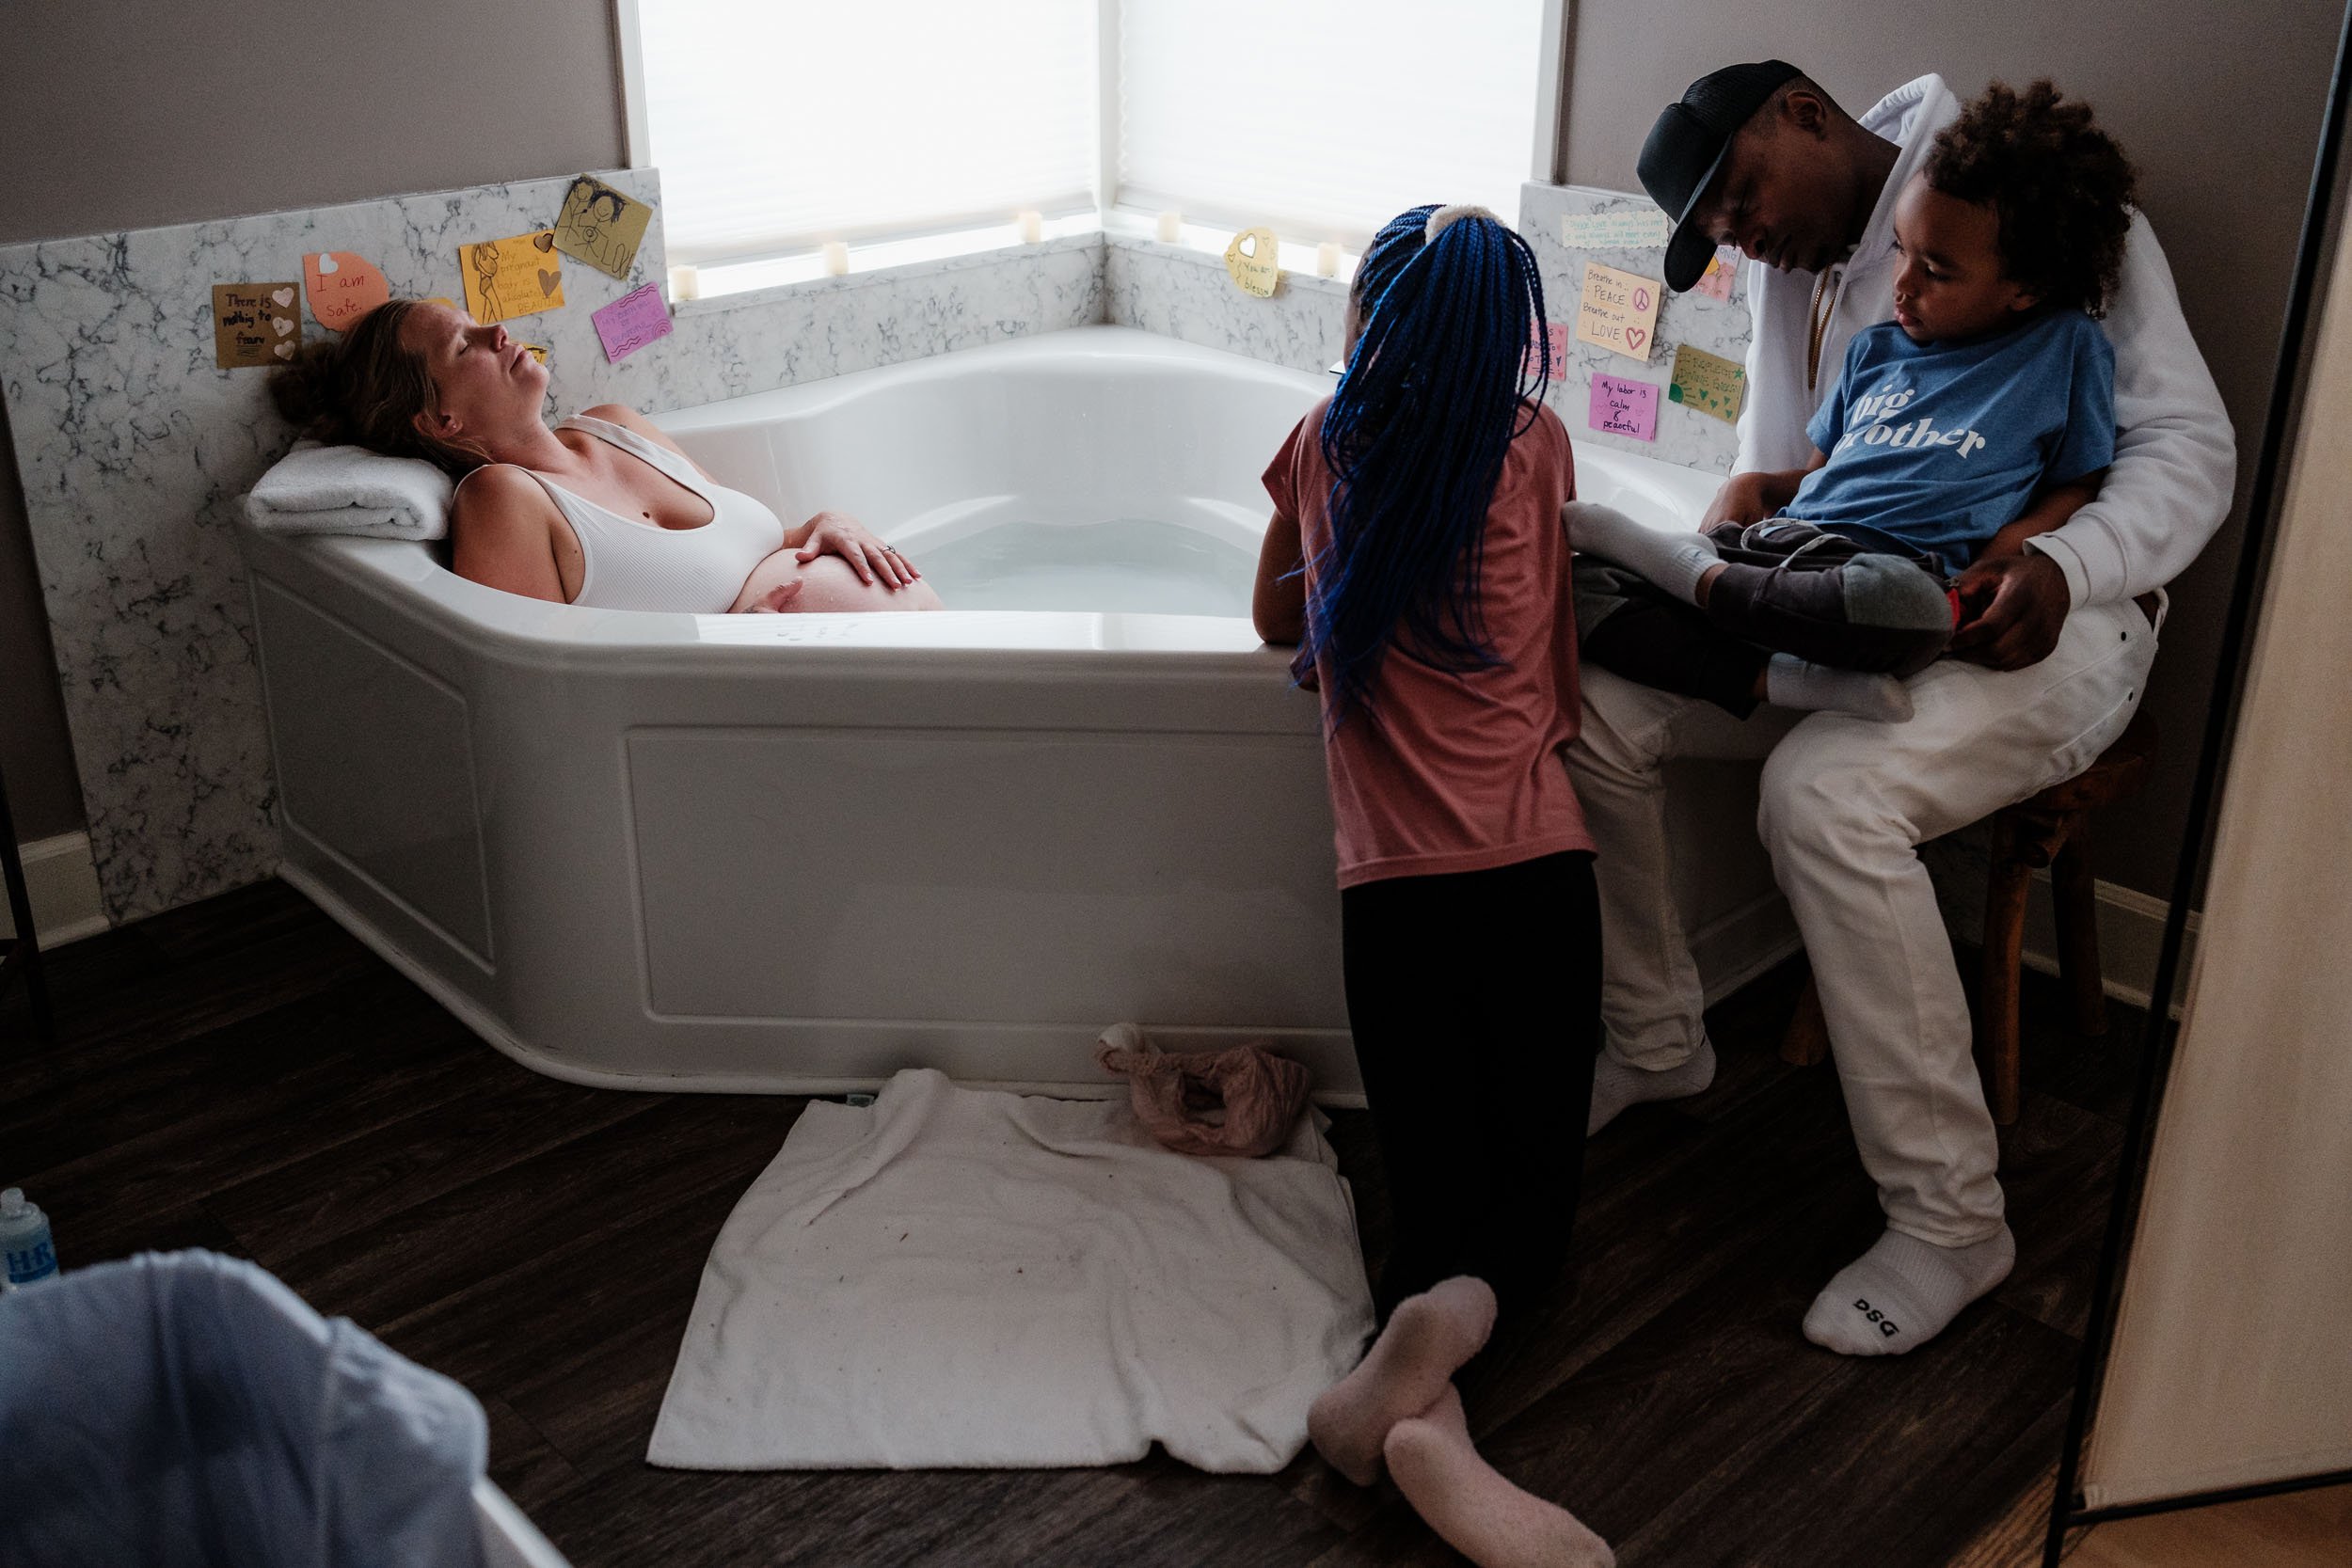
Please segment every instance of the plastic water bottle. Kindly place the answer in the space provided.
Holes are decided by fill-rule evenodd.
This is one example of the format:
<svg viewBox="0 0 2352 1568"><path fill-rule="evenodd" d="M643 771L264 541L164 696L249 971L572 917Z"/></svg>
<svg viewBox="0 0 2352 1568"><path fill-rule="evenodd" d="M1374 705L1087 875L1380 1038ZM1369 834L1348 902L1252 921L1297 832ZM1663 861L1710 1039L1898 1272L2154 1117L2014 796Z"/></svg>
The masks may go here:
<svg viewBox="0 0 2352 1568"><path fill-rule="evenodd" d="M5 1288L12 1289L53 1276L57 1273L50 1226L42 1210L26 1199L21 1188L8 1188L0 1192L0 1253L5 1259Z"/></svg>

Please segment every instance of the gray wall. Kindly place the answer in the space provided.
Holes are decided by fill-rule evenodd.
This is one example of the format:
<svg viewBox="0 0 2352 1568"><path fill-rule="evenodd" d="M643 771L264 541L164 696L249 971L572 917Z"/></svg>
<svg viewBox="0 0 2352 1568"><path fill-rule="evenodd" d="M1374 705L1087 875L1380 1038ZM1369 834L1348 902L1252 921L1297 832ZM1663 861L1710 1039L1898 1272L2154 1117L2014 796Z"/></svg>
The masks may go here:
<svg viewBox="0 0 2352 1568"><path fill-rule="evenodd" d="M1570 182L1635 189L1638 147L1658 109L1706 71L1738 60L1781 57L1799 65L1855 112L1910 78L1932 70L1964 99L1995 76L2018 85L2039 74L2091 103L2140 167L2144 207L2169 256L2188 322L2217 381L2240 437L2239 508L2249 490L2342 11L2341 0L2157 0L2132 8L2095 0L1977 0L1955 8L1769 0L1730 8L1704 0L1578 0L1564 167ZM2096 856L2100 876L2159 896L2169 895L2242 526L2237 515L2177 584L2149 700L2165 736L2158 775L2147 794L2104 818Z"/></svg>
<svg viewBox="0 0 2352 1568"><path fill-rule="evenodd" d="M621 163L623 136L610 0L404 0L383 7L324 7L293 0L231 0L196 7L175 0L93 0L8 8L8 57L18 62L0 104L0 245L611 166ZM61 710L19 484L10 461L0 461L0 751L21 840L78 830L84 816Z"/></svg>

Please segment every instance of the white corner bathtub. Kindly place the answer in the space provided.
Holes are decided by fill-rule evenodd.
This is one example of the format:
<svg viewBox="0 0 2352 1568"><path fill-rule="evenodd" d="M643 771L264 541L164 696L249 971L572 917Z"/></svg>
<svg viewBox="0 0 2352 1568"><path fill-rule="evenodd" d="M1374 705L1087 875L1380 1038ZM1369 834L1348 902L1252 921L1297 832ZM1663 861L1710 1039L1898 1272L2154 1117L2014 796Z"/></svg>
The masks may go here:
<svg viewBox="0 0 2352 1568"><path fill-rule="evenodd" d="M796 522L822 507L852 513L923 564L952 608L931 614L707 616L596 610L522 599L456 578L422 546L346 538L274 539L244 530L280 796L287 878L501 1049L543 1072L598 1085L725 1091L839 1092L922 1065L978 1085L1103 1090L1090 1048L1104 1024L1132 1018L1181 1046L1265 1038L1309 1063L1327 1098L1359 1093L1339 981L1338 908L1314 699L1291 689L1284 654L1262 647L1246 619L1248 574L1267 510L1257 478L1283 435L1329 381L1130 330L1094 326L930 359L660 417L699 463ZM1787 932L1753 835L1749 783L1700 781L1676 808L1707 845L1684 900L1709 976L1729 984L1787 949ZM1581 489L1666 523L1705 501L1707 478L1597 449L1579 449Z"/></svg>

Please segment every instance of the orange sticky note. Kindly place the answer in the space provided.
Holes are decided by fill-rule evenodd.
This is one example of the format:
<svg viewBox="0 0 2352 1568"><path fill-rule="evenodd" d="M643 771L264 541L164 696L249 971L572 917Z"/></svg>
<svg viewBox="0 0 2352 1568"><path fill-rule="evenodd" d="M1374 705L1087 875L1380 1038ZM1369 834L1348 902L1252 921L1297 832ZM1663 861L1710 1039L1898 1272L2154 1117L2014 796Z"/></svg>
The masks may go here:
<svg viewBox="0 0 2352 1568"><path fill-rule="evenodd" d="M561 259L554 247L554 230L549 230L459 246L460 267L469 312L477 323L486 325L563 307Z"/></svg>
<svg viewBox="0 0 2352 1568"><path fill-rule="evenodd" d="M305 284L312 315L321 325L336 331L347 331L362 315L389 299L389 286L380 270L355 253L330 251L306 255L303 259Z"/></svg>
<svg viewBox="0 0 2352 1568"><path fill-rule="evenodd" d="M1578 318L1577 338L1646 364L1654 345L1654 330L1661 286L1656 281L1589 261L1585 267Z"/></svg>

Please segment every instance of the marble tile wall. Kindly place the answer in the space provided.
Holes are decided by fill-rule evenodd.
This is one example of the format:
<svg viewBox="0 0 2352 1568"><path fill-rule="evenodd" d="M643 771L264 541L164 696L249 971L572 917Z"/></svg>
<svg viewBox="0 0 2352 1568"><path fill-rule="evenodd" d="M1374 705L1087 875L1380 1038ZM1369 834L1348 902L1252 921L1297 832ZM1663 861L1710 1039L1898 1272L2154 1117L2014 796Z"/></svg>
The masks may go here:
<svg viewBox="0 0 2352 1568"><path fill-rule="evenodd" d="M551 224L567 181L553 179L0 248L0 370L107 914L120 923L268 876L278 862L274 789L244 574L231 531L242 494L294 438L268 406L264 371L215 369L209 312L212 283L299 278L305 252L347 249L375 262L396 293L462 297L456 245ZM589 312L664 270L657 174L645 169L599 176L657 207L631 279L620 282L573 261L563 267L565 308L512 323L516 335L551 347L552 398L559 413L611 400L659 411L1103 318L1101 240L1089 236L683 307L672 336L612 366L604 361Z"/></svg>
<svg viewBox="0 0 2352 1568"><path fill-rule="evenodd" d="M1573 214L1654 209L1645 197L1590 188L1530 182L1523 187L1519 230L1532 243L1543 278L1549 317L1568 328L1567 369L1548 396L1576 441L1597 443L1712 472L1728 473L1738 446L1732 424L1665 399L1677 345L1686 343L1744 364L1750 331L1742 282L1736 282L1729 302L1700 293L1666 293L1656 325L1653 351L1645 364L1574 337L1585 263L1591 261L1648 277L1661 277L1662 246L1587 251L1564 244L1561 217ZM1661 387L1656 440L1645 441L1593 430L1589 419L1592 376L1602 373Z"/></svg>
<svg viewBox="0 0 2352 1568"><path fill-rule="evenodd" d="M1322 372L1340 357L1347 279L1286 273L1273 296L1259 299L1234 285L1219 255L1142 238L1112 235L1104 242L1104 301L1109 322L1312 372Z"/></svg>

